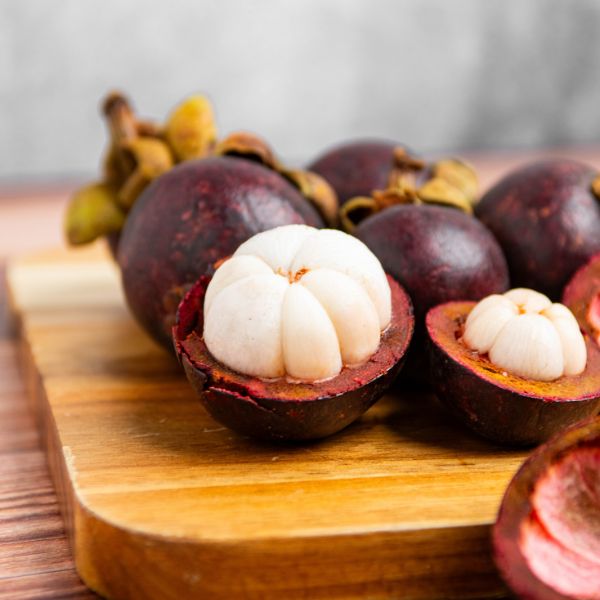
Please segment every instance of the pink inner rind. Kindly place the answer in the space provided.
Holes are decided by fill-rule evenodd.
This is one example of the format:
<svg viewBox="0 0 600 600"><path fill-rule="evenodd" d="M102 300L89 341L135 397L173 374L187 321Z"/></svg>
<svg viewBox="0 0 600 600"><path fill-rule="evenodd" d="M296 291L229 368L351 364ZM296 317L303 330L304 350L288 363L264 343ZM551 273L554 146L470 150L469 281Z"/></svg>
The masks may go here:
<svg viewBox="0 0 600 600"><path fill-rule="evenodd" d="M600 561L600 446L577 448L567 454L559 461L551 466L546 473L537 483L532 498L532 505L550 535L575 551L593 561Z"/></svg>
<svg viewBox="0 0 600 600"><path fill-rule="evenodd" d="M557 462L553 463L536 483L531 499L532 511L528 519L524 520L521 528L520 543L521 551L531 570L546 584L564 594L585 599L600 599L600 445L577 447L564 454Z"/></svg>
<svg viewBox="0 0 600 600"><path fill-rule="evenodd" d="M543 537L548 535L543 525L541 525L531 504L532 495L537 481L544 477L551 465L559 462L560 458L580 448L600 447L600 417L594 417L571 427L537 448L521 467L511 481L504 495L492 533L494 555L494 559L502 577L517 597L541 600L567 600L574 597L570 594L566 594L549 585L534 573L524 555L527 543L533 548L537 542L543 545ZM524 541L527 535L532 536L528 543ZM537 521L537 529L533 521ZM562 560L568 564L568 559Z"/></svg>
<svg viewBox="0 0 600 600"><path fill-rule="evenodd" d="M520 544L521 550L530 569L537 577L549 587L566 596L584 600L598 600L600 596L600 564L586 559L562 544L548 534L539 521L533 516L522 523Z"/></svg>

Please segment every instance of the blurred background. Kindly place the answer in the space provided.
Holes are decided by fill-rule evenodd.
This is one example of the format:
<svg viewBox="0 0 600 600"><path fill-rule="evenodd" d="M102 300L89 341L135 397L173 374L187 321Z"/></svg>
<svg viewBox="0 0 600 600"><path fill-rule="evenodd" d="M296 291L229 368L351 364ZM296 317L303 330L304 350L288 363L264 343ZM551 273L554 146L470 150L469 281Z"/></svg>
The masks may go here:
<svg viewBox="0 0 600 600"><path fill-rule="evenodd" d="M112 88L127 92L140 114L162 119L180 99L195 91L207 92L215 104L221 133L244 128L264 135L284 158L301 164L333 143L356 136L381 136L401 141L422 152L454 150L530 148L600 142L600 3L596 0L258 0L174 0L168 1L120 0L4 0L0 5L0 181L88 176L96 172L106 135L98 110L100 99Z"/></svg>

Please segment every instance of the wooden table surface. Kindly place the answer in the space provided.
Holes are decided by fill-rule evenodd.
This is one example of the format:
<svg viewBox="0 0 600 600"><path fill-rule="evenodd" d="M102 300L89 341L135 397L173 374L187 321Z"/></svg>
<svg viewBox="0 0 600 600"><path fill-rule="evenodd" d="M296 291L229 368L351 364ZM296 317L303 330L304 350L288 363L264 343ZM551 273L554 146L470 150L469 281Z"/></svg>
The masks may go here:
<svg viewBox="0 0 600 600"><path fill-rule="evenodd" d="M43 599L89 599L98 597L86 589L75 572L56 499L33 418L29 413L25 389L20 375L15 334L8 310L4 273L5 264L12 256L62 244L61 223L65 204L71 190L70 186L43 187L39 185L0 188L0 600ZM537 152L474 153L467 156L478 168L484 188L521 161L551 155L565 155L585 161L600 169L600 147Z"/></svg>

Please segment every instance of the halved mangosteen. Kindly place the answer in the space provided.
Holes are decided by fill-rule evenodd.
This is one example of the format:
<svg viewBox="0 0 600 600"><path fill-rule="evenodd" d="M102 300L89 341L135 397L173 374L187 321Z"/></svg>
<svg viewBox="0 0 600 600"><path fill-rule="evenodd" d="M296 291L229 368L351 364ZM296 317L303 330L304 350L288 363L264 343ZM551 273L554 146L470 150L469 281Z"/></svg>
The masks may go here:
<svg viewBox="0 0 600 600"><path fill-rule="evenodd" d="M600 599L600 417L577 425L538 448L522 466L512 480L504 496L493 531L494 558L502 577L517 596L533 600Z"/></svg>
<svg viewBox="0 0 600 600"><path fill-rule="evenodd" d="M456 416L477 433L498 442L513 445L528 445L542 442L567 426L597 413L600 406L600 348L586 335L582 335L574 315L563 305L552 303L547 297L532 290L514 289L503 295L491 295L477 304L473 302L451 302L440 305L430 310L425 321L431 342L431 377L435 392Z"/></svg>
<svg viewBox="0 0 600 600"><path fill-rule="evenodd" d="M398 283L385 274L378 260L360 240L336 230L318 230L304 225L292 225L277 228L257 235L240 246L233 256L221 265L212 278L201 277L179 305L177 325L173 329L175 348L190 381L208 412L221 423L244 434L267 439L304 440L325 437L346 427L370 407L389 387L399 370L413 333L414 321L410 299Z"/></svg>

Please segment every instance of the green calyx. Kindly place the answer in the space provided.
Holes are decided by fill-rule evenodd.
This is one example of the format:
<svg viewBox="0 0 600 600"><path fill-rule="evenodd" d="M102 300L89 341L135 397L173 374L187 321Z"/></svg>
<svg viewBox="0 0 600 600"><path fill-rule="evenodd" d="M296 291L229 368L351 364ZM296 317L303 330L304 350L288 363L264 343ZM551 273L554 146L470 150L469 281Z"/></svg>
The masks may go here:
<svg viewBox="0 0 600 600"><path fill-rule="evenodd" d="M120 231L125 221L125 214L119 205L115 188L108 184L100 182L87 185L76 192L72 198L65 217L65 231L68 242L72 245L78 245L90 243L99 237L112 233Z"/></svg>
<svg viewBox="0 0 600 600"><path fill-rule="evenodd" d="M163 125L137 118L127 98L120 93L112 92L105 98L102 109L109 133L109 143L103 164L103 176L100 182L84 186L75 192L68 207L65 222L65 232L68 242L73 245L89 243L109 233L118 233L123 227L127 214L143 191L155 178L172 168L178 162L207 156L214 148L217 133L211 103L203 96L192 96L175 108Z"/></svg>

